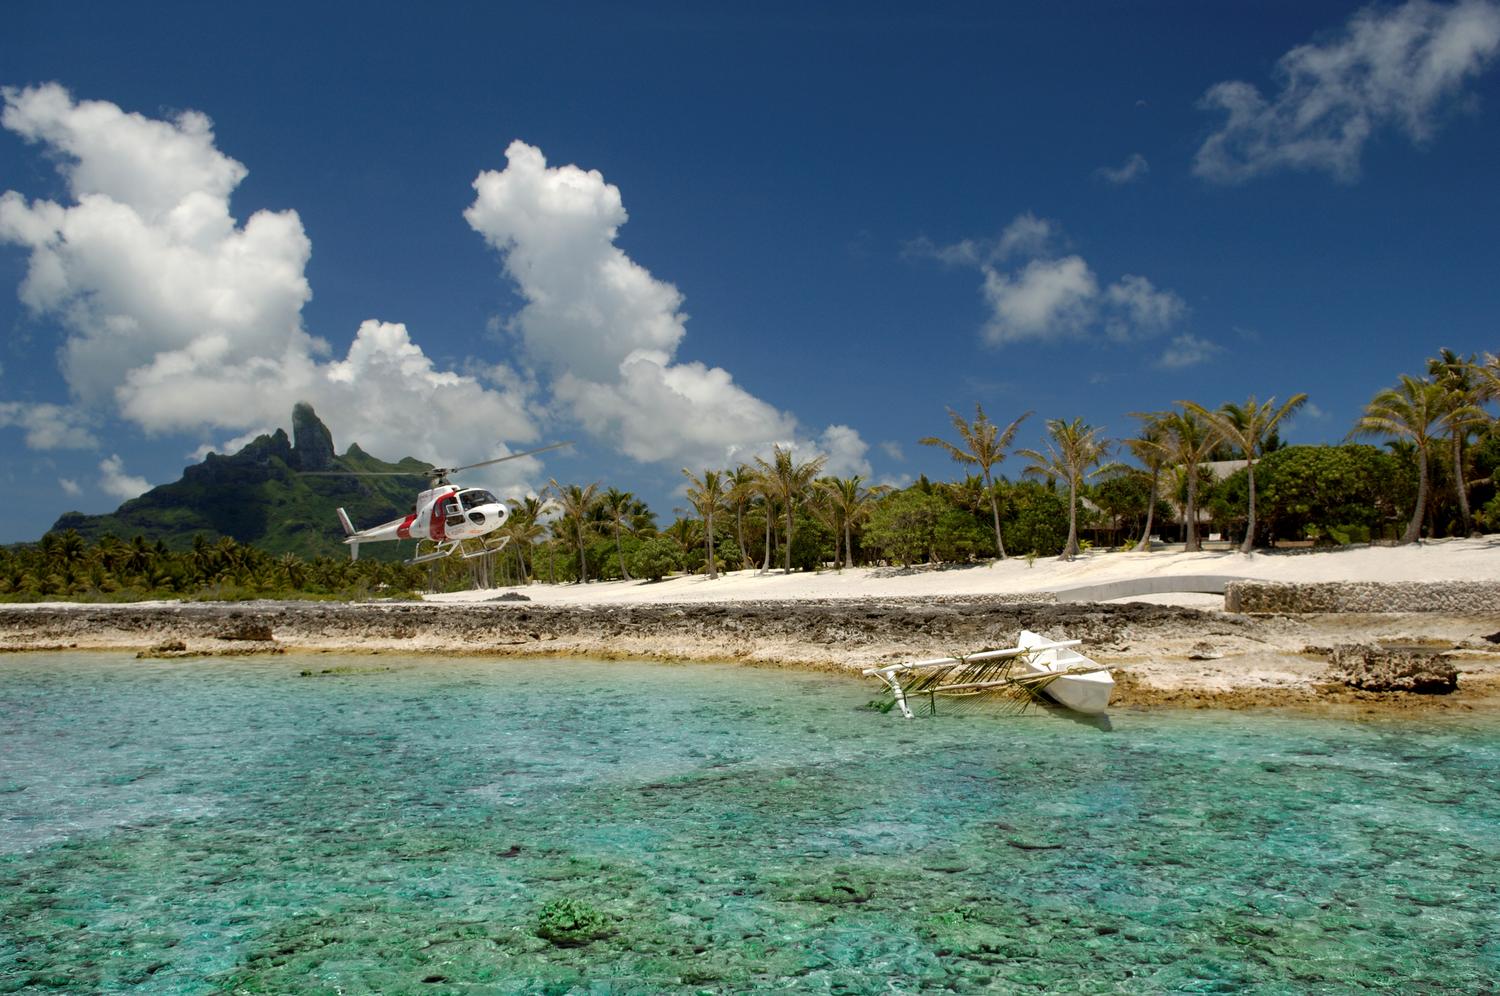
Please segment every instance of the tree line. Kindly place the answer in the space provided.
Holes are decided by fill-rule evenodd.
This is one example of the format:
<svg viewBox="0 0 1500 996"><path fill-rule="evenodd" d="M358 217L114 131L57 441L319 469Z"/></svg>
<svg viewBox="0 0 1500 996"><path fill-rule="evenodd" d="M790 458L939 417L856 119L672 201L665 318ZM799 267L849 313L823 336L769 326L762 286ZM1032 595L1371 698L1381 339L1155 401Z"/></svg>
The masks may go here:
<svg viewBox="0 0 1500 996"><path fill-rule="evenodd" d="M1134 434L1114 440L1081 419L1047 418L1040 448L1011 448L1028 411L1001 427L977 404L972 419L950 410L951 435L918 440L948 454L965 472L951 482L920 479L902 490L824 474L824 457L800 458L790 447L730 468L682 469L689 511L662 528L648 506L628 490L552 480L542 494L514 503L499 552L466 560L455 557L425 565L272 556L231 540L196 539L192 550L177 555L137 537L127 543L107 536L92 548L74 533L50 533L38 546L0 551L0 597L199 595L205 597L326 596L619 579L656 580L684 570L715 578L727 570L796 571L888 564L964 563L1018 555L1076 557L1085 546L1145 550L1162 541L1201 551L1207 532L1229 539L1245 551L1287 543L1410 542L1500 528L1495 472L1500 463L1500 424L1488 408L1500 395L1500 359L1458 356L1446 349L1428 362L1425 376L1404 375L1372 398L1341 445L1283 446L1278 429L1307 403L1307 394L1225 403L1213 408L1185 399L1166 410L1132 413ZM998 471L1011 457L1023 462L1014 481Z"/></svg>
<svg viewBox="0 0 1500 996"><path fill-rule="evenodd" d="M1132 413L1135 434L1114 440L1081 419L1047 418L1041 447L1010 450L1019 427L1035 413L1025 412L1002 428L977 404L972 420L950 409L951 435L918 440L945 452L966 471L960 480L934 482L924 477L902 490L868 484L864 477L823 476L823 457L801 460L790 448L774 447L770 456L729 468L683 469L690 513L662 528L631 492L551 481L545 494L514 514L505 580L655 579L682 570L714 577L726 570L780 571L1003 559L1010 555L1075 557L1086 544L1149 550L1160 537L1197 552L1210 531L1231 539L1243 551L1285 543L1396 542L1500 529L1494 470L1500 463L1500 429L1486 406L1500 396L1500 359L1463 357L1444 349L1421 378L1406 375L1371 399L1342 445L1285 446L1278 429L1307 403L1307 394L1224 403L1215 408L1184 399L1168 410ZM1015 481L998 472L1011 456L1025 461Z"/></svg>
<svg viewBox="0 0 1500 996"><path fill-rule="evenodd" d="M37 544L0 548L0 599L11 601L83 598L100 601L130 601L151 598L247 599L304 597L342 599L387 595L398 596L429 589L430 580L427 570L399 563L324 557L306 560L290 553L275 555L225 536L212 540L205 534L195 534L190 550L172 551L160 540L151 541L138 534L128 542L107 534L91 544L72 529L45 534Z"/></svg>

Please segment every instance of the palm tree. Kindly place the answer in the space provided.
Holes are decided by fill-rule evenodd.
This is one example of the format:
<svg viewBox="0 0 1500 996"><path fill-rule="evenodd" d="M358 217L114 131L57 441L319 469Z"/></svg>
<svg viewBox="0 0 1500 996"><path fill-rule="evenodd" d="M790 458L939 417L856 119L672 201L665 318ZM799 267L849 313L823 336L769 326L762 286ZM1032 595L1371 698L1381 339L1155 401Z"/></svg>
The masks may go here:
<svg viewBox="0 0 1500 996"><path fill-rule="evenodd" d="M136 534L131 541L125 565L127 570L133 574L146 575L157 559L157 554L142 534Z"/></svg>
<svg viewBox="0 0 1500 996"><path fill-rule="evenodd" d="M564 526L563 532L569 540L575 542L579 556L579 583L587 583L586 547L589 519L597 499L598 481L583 487L576 485L561 485L553 478L548 484L554 492L561 512L561 521Z"/></svg>
<svg viewBox="0 0 1500 996"><path fill-rule="evenodd" d="M786 517L785 556L785 573L791 573L792 544L794 536L794 515L796 508L804 502L812 483L818 476L826 460L825 455L797 464L791 451L776 445L773 449L773 459L770 463L757 456L756 461L767 488L783 506Z"/></svg>
<svg viewBox="0 0 1500 996"><path fill-rule="evenodd" d="M629 513L634 501L634 495L611 486L600 499L601 508L612 525L621 577L625 580L633 580L625 564L621 535L622 521Z"/></svg>
<svg viewBox="0 0 1500 996"><path fill-rule="evenodd" d="M1017 418L1002 432L988 418L980 405L976 404L976 416L971 424L955 411L948 409L949 416L962 441L962 446L931 436L920 439L920 444L936 446L946 450L953 459L961 463L979 466L989 495L999 560L1004 560L1006 555L1001 534L999 508L991 469L1005 459L1006 453L1020 424L1033 413L1029 410Z"/></svg>
<svg viewBox="0 0 1500 996"><path fill-rule="evenodd" d="M1216 411L1210 411L1192 401L1177 401L1179 405L1204 419L1222 439L1240 450L1245 457L1248 482L1248 510L1246 534L1239 551L1249 554L1253 547L1256 525L1256 494L1254 466L1262 452L1266 441L1284 418L1298 410L1307 400L1307 393L1297 393L1276 409L1274 397L1261 404L1252 394L1243 406L1228 402Z"/></svg>
<svg viewBox="0 0 1500 996"><path fill-rule="evenodd" d="M1220 441L1217 431L1192 410L1166 412L1161 421L1167 458L1180 466L1186 478L1185 537L1184 548L1186 552L1199 552L1202 546L1197 527L1197 491L1200 466Z"/></svg>
<svg viewBox="0 0 1500 996"><path fill-rule="evenodd" d="M704 520L705 541L707 550L708 579L713 580L719 578L714 557L714 512L723 505L725 499L724 476L720 470L705 470L700 479L685 468L681 472L690 480L687 495L689 501Z"/></svg>
<svg viewBox="0 0 1500 996"><path fill-rule="evenodd" d="M740 464L726 475L726 503L735 514L735 536L741 564L748 564L749 560L745 545L744 534L744 514L756 494L756 479L754 471L746 465Z"/></svg>
<svg viewBox="0 0 1500 996"><path fill-rule="evenodd" d="M1483 362L1473 365L1474 371L1480 377L1479 390L1479 400L1485 402L1500 398L1500 356L1493 354L1486 353Z"/></svg>
<svg viewBox="0 0 1500 996"><path fill-rule="evenodd" d="M1411 519L1400 541L1403 545L1415 542L1420 538L1421 523L1427 502L1429 482L1428 451L1433 438L1433 430L1443 419L1447 409L1447 392L1440 384L1402 374L1398 386L1380 391L1365 407L1364 414L1358 419L1349 436L1383 437L1411 444L1418 469L1418 492Z"/></svg>
<svg viewBox="0 0 1500 996"><path fill-rule="evenodd" d="M697 520L679 517L660 534L675 541L678 545L684 558L688 557L693 549L700 541L701 528Z"/></svg>
<svg viewBox="0 0 1500 996"><path fill-rule="evenodd" d="M1472 355L1466 360L1460 358L1451 349L1443 348L1438 358L1428 360L1428 373L1445 391L1447 406L1441 422L1449 434L1451 458L1454 470L1454 484L1459 505L1462 533L1472 535L1471 512L1464 472L1464 452L1470 432L1485 424L1489 420L1479 406L1485 398L1485 385L1477 379L1481 369Z"/></svg>
<svg viewBox="0 0 1500 996"><path fill-rule="evenodd" d="M863 488L864 476L855 475L848 478L829 477L818 481L819 492L827 508L832 512L836 537L841 528L845 555L844 566L852 569L855 565L852 552L853 525L870 514L870 500L884 491L885 487ZM835 552L835 563L838 558Z"/></svg>
<svg viewBox="0 0 1500 996"><path fill-rule="evenodd" d="M1069 490L1069 534L1062 558L1070 560L1080 551L1077 536L1077 504L1080 485L1096 472L1095 468L1108 452L1109 442L1100 436L1101 429L1090 426L1079 417L1069 422L1050 418L1046 423L1048 436L1046 453L1032 449L1021 449L1016 452L1032 461L1023 473L1067 482Z"/></svg>
<svg viewBox="0 0 1500 996"><path fill-rule="evenodd" d="M1168 459L1166 441L1165 412L1131 413L1132 417L1139 419L1142 423L1136 436L1123 441L1125 446L1137 460L1144 464L1150 476L1150 487L1145 527L1135 549L1144 552L1150 550L1155 507L1158 499L1158 488L1160 473Z"/></svg>
<svg viewBox="0 0 1500 996"><path fill-rule="evenodd" d="M512 513L504 528L505 535L509 536L510 544L516 555L518 567L518 580L521 585L529 584L531 573L528 568L535 542L544 535L546 529L540 520L551 504L538 497L527 496L514 504Z"/></svg>
<svg viewBox="0 0 1500 996"><path fill-rule="evenodd" d="M757 472L756 487L759 502L765 521L764 544L764 554L760 574L768 573L771 569L771 561L773 546L775 520L780 515L781 505L775 493L775 482L773 478Z"/></svg>

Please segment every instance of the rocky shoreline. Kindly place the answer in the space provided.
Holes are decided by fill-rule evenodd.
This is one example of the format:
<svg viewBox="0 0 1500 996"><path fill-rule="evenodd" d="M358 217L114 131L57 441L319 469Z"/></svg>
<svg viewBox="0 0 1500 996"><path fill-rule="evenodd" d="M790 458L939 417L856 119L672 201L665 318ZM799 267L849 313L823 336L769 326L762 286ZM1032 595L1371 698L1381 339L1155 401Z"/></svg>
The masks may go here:
<svg viewBox="0 0 1500 996"><path fill-rule="evenodd" d="M1471 709L1500 707L1499 613L1452 615L1433 613L1239 614L1153 604L1024 603L980 597L950 597L559 606L510 599L468 604L263 602L0 606L0 651L63 649L131 650L146 656L236 655L266 653L456 654L516 658L576 657L733 662L857 673L862 667L1009 645L1022 627L1060 637L1082 638L1085 651L1116 668L1120 706L1281 707L1347 710ZM1408 652L1441 656L1453 668L1458 687L1447 694L1369 691L1341 680L1328 663L1334 648L1352 644L1395 645Z"/></svg>

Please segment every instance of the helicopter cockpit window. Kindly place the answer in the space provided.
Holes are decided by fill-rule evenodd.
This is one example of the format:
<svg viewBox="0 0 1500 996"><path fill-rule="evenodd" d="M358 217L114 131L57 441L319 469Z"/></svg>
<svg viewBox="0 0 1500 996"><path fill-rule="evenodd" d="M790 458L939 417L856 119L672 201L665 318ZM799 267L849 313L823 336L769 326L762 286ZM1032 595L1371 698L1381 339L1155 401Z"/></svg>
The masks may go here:
<svg viewBox="0 0 1500 996"><path fill-rule="evenodd" d="M460 496L464 509L472 509L483 505L496 504L497 500L492 494L484 490L475 489L463 492Z"/></svg>

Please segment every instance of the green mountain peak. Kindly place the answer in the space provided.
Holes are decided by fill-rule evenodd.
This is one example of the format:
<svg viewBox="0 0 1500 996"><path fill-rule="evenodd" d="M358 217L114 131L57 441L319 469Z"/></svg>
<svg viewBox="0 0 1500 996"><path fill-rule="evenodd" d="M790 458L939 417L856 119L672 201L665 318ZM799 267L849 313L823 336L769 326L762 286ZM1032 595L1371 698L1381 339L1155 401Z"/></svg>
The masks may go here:
<svg viewBox="0 0 1500 996"><path fill-rule="evenodd" d="M357 526L376 524L404 514L424 484L423 475L430 464L408 457L394 464L379 460L352 443L342 457L336 454L331 433L309 404L300 401L293 409L291 438L283 429L256 438L232 455L208 454L202 462L186 467L178 481L158 486L105 515L66 512L53 524L52 531L74 530L92 542L109 533L127 540L138 534L176 550L190 549L195 535L203 533L213 540L226 535L271 553L293 553L304 558L326 555L342 556L346 550L334 509L344 506ZM305 476L301 471L407 471L413 476L375 477ZM378 557L409 556L411 551L395 549L405 544L373 545L368 552Z"/></svg>

